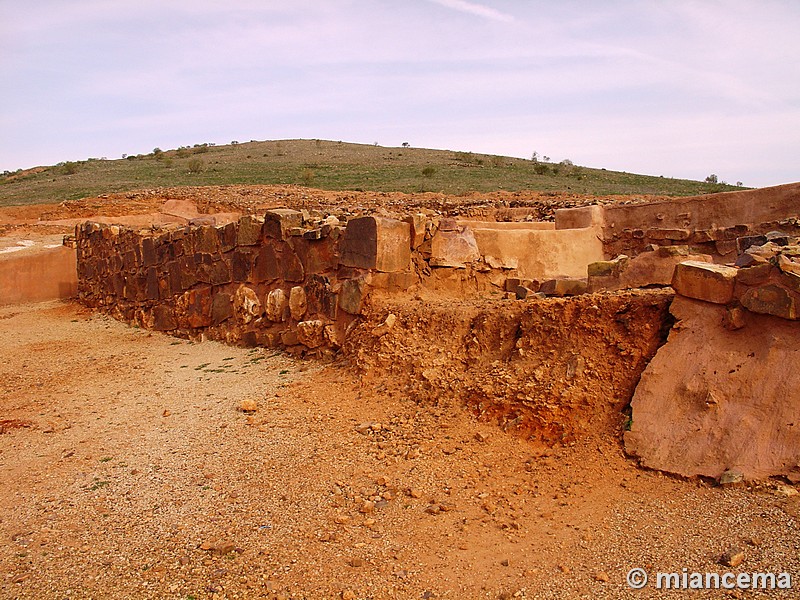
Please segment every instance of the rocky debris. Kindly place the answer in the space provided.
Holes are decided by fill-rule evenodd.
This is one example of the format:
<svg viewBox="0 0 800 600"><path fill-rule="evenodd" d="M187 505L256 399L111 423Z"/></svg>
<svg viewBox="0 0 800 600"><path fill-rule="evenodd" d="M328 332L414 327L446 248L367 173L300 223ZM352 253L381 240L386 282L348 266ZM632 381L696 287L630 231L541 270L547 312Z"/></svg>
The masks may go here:
<svg viewBox="0 0 800 600"><path fill-rule="evenodd" d="M719 564L732 568L737 568L745 561L746 555L745 550L737 548L732 548L725 552L719 559Z"/></svg>
<svg viewBox="0 0 800 600"><path fill-rule="evenodd" d="M243 399L239 404L238 408L241 412L248 413L255 413L258 409L258 404L256 400L250 399Z"/></svg>

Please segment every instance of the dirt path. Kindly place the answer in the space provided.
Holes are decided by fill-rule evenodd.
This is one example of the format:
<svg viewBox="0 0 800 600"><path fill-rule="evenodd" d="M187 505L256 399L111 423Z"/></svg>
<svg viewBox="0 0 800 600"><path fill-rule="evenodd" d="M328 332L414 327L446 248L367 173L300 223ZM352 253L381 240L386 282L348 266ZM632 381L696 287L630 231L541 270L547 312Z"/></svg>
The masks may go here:
<svg viewBox="0 0 800 600"><path fill-rule="evenodd" d="M513 598L677 598L689 592L630 591L624 575L634 566L663 571L787 571L800 578L799 503L791 488L723 489L640 470L624 458L617 439L605 439L539 454L524 442L471 418L455 406L418 406L375 380L359 385L344 367L298 362L262 349L231 348L213 342L193 343L131 328L67 302L0 308L0 597L5 598ZM734 570L716 563L721 554L732 548L745 549L745 562ZM250 416L236 409L245 400L257 400L259 410ZM690 596L718 599L721 589ZM793 593L772 591L770 597L794 597Z"/></svg>

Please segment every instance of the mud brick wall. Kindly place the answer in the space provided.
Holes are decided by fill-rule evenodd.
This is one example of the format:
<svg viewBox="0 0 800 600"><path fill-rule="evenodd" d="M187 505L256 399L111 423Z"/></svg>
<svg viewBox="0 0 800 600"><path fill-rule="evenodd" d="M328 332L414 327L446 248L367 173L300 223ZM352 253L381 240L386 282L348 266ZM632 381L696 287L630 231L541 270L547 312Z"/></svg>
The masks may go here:
<svg viewBox="0 0 800 600"><path fill-rule="evenodd" d="M314 222L300 211L278 209L267 212L264 217L246 216L229 225L142 230L88 223L76 227L79 300L137 326L192 338L203 336L231 343L250 346L285 347L296 352L321 354L340 347L348 328L365 308L372 290L390 285L407 287L417 280L412 270L409 223L377 217L361 217L344 224L334 217Z"/></svg>
<svg viewBox="0 0 800 600"><path fill-rule="evenodd" d="M695 253L709 254L718 262L727 262L736 258L736 238L766 233L775 230L796 235L800 234L800 192L795 184L755 190L713 194L654 203L611 206L602 207L603 241L605 252L611 257L623 254L634 257L651 245L689 245Z"/></svg>

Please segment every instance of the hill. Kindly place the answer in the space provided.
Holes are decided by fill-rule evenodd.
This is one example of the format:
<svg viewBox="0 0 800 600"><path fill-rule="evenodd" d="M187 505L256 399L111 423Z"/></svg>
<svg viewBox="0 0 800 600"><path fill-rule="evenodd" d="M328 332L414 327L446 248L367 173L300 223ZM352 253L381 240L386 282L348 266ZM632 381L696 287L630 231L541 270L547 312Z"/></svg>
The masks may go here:
<svg viewBox="0 0 800 600"><path fill-rule="evenodd" d="M611 171L574 165L570 162L552 163L465 152L404 147L398 148L320 140L284 140L280 141L255 141L218 146L205 144L165 151L158 149L147 155L136 155L114 160L91 159L5 174L0 181L0 206L51 203L108 193L155 187L248 184L297 184L328 190L431 192L454 194L503 190L568 191L573 193L599 195L622 194L643 194L683 196L740 189L734 186Z"/></svg>

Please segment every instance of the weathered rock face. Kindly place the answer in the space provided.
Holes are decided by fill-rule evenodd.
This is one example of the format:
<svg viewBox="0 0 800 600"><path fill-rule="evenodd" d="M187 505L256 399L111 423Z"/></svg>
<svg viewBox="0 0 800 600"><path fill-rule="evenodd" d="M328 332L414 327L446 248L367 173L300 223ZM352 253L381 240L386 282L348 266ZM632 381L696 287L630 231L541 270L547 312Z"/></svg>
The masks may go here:
<svg viewBox="0 0 800 600"><path fill-rule="evenodd" d="M800 371L793 367L800 364L800 323L744 311L736 315L741 321L737 328L724 328L723 322L730 318L724 306L677 296L670 309L678 320L669 337L644 372L632 400L632 427L625 435L625 448L646 466L686 476L702 475L716 478L729 469L738 470L748 478L760 478L788 473L800 463Z"/></svg>

